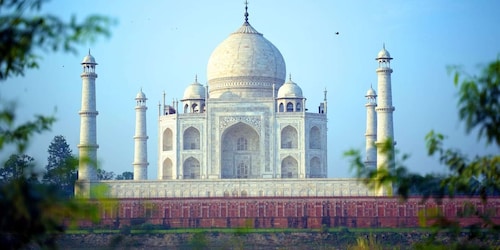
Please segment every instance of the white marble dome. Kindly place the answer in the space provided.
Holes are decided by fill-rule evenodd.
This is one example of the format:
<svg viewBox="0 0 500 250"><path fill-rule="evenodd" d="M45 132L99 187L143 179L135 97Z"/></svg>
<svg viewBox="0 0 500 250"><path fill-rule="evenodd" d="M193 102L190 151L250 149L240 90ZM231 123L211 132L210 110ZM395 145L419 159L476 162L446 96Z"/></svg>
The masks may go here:
<svg viewBox="0 0 500 250"><path fill-rule="evenodd" d="M377 60L382 59L392 59L389 52L385 49L385 44L382 49L381 49L377 55Z"/></svg>
<svg viewBox="0 0 500 250"><path fill-rule="evenodd" d="M183 100L190 99L205 99L205 87L199 83L198 83L196 79L195 80L195 81L186 88L184 92L183 99Z"/></svg>
<svg viewBox="0 0 500 250"><path fill-rule="evenodd" d="M376 92L371 86L370 89L369 88L366 94L367 98L369 96L377 96L376 93Z"/></svg>
<svg viewBox="0 0 500 250"><path fill-rule="evenodd" d="M146 96L142 91L142 89L141 89L136 96L135 100L136 99L137 100L141 99L145 100L147 99Z"/></svg>
<svg viewBox="0 0 500 250"><path fill-rule="evenodd" d="M303 96L301 88L294 82L290 79L289 80L279 88L277 97L280 98L302 98Z"/></svg>
<svg viewBox="0 0 500 250"><path fill-rule="evenodd" d="M255 30L247 21L237 31L233 33L220 44L212 53L208 62L207 69L207 77L209 88L210 97L219 98L222 94L228 90L244 98L263 97L273 97L273 83L277 90L285 81L286 68L284 59L279 50L260 33Z"/></svg>
<svg viewBox="0 0 500 250"><path fill-rule="evenodd" d="M90 54L90 50L88 54L89 55L86 55L83 59L81 64L92 64L97 65L95 58Z"/></svg>

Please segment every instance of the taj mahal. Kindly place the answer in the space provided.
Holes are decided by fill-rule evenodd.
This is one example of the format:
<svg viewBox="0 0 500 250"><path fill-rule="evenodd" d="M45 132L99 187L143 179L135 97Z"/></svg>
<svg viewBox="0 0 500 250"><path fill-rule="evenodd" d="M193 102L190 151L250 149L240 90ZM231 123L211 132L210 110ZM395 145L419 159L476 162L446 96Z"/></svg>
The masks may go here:
<svg viewBox="0 0 500 250"><path fill-rule="evenodd" d="M350 196L371 196L387 194L388 190L369 191L357 178L327 178L327 137L328 127L327 114L328 110L326 90L317 90L325 95L321 103L308 103L300 87L287 72L284 58L278 49L251 25L248 19L248 11L246 6L243 24L232 33L214 49L207 63L207 83L203 86L195 77L193 83L185 87L184 95L177 101L165 103L165 93L157 111L148 111L146 94L141 91L136 95L133 180L98 181L96 169L98 146L96 131L96 120L98 115L96 100L97 61L90 53L82 60L82 102L79 114L81 121L78 149L80 158L76 194L86 198L94 195L93 188L105 186L105 196L113 198L232 197L301 197ZM390 159L380 152L380 145L388 139L394 139L392 114L394 110L391 93L391 56L384 46L376 57L377 91L370 87L366 94L366 152L365 163L369 168L385 167ZM158 138L148 138L146 129L148 118L158 121ZM158 140L158 159L148 159L148 139ZM157 168L157 180L147 178L147 168Z"/></svg>

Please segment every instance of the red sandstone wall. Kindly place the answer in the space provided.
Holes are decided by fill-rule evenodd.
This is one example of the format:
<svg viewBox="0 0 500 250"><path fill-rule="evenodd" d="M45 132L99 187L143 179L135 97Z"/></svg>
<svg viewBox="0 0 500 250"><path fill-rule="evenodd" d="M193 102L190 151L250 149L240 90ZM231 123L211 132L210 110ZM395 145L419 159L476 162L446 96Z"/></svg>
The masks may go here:
<svg viewBox="0 0 500 250"><path fill-rule="evenodd" d="M421 204L421 198L416 197L402 203L396 198L378 197L236 197L226 197L222 198L178 198L148 199L124 199L101 201L99 204L103 225L114 227L146 223L158 225L162 225L166 228L202 227L206 228L215 227L290 228L319 228L323 225L331 227L419 227L419 213L437 210L448 218L459 218L467 204L472 204L481 211L487 211L495 222L500 224L500 197L490 199L486 205L476 198L456 198L452 200L444 199L440 205L431 199ZM466 225L479 221L472 217L460 218L462 224Z"/></svg>

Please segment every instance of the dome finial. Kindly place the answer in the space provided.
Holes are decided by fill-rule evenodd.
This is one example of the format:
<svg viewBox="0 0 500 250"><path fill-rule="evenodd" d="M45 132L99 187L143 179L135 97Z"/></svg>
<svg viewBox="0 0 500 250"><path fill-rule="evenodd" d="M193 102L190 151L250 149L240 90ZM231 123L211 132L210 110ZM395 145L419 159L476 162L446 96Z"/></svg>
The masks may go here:
<svg viewBox="0 0 500 250"><path fill-rule="evenodd" d="M248 15L249 17L248 10L248 0L245 0L245 15L244 13L245 19L245 23L248 23Z"/></svg>
<svg viewBox="0 0 500 250"><path fill-rule="evenodd" d="M197 74L195 74L195 82L199 82L197 80Z"/></svg>
<svg viewBox="0 0 500 250"><path fill-rule="evenodd" d="M289 73L289 81L293 81L291 79L291 73Z"/></svg>

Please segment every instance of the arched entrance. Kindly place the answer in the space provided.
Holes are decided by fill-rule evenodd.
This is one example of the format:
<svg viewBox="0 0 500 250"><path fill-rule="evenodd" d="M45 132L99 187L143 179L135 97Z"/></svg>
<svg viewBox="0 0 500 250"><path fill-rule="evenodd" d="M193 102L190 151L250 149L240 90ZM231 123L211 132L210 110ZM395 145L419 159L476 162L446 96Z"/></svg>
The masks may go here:
<svg viewBox="0 0 500 250"><path fill-rule="evenodd" d="M260 139L258 133L250 126L241 122L239 122L229 127L223 132L221 140L221 178L260 178Z"/></svg>

